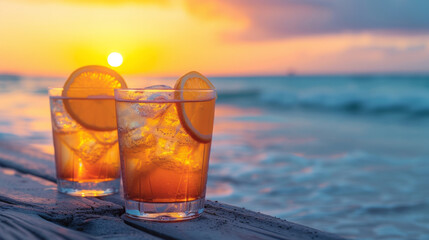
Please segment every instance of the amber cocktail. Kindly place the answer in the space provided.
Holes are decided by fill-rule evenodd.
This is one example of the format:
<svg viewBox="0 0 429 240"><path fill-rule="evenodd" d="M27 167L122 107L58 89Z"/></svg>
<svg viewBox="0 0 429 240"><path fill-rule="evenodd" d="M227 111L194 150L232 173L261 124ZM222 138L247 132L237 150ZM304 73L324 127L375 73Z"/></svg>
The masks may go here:
<svg viewBox="0 0 429 240"><path fill-rule="evenodd" d="M87 104L92 102L94 104L111 104L114 110L114 98L109 98L90 99L86 98L68 98L62 96L62 89L50 89L50 98L55 155L58 186L58 190L61 192L79 196L98 196L107 195L118 191L119 187L120 169L120 165L116 129L110 130L96 130L83 126L74 120L67 111L64 103L68 102L72 104Z"/></svg>
<svg viewBox="0 0 429 240"><path fill-rule="evenodd" d="M175 90L162 86L149 89L116 89L115 93L118 129L118 136L120 151L126 213L131 217L159 221L175 221L189 219L199 216L202 212L204 207L207 177L212 134L216 94L215 90Z"/></svg>
<svg viewBox="0 0 429 240"><path fill-rule="evenodd" d="M126 84L122 77L115 71L106 67L93 65L79 68L72 73L65 83L63 88L53 88L49 90L50 98L51 114L58 188L60 192L82 197L107 195L118 192L120 184L120 169L119 152L117 140L117 130L114 92L114 88L126 88Z"/></svg>

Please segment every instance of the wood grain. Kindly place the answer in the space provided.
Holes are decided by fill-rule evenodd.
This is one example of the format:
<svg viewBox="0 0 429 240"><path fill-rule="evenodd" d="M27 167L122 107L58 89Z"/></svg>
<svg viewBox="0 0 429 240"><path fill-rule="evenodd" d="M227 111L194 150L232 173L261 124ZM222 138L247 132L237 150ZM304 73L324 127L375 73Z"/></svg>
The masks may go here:
<svg viewBox="0 0 429 240"><path fill-rule="evenodd" d="M124 216L123 200L120 194L97 198L85 198L73 197L57 192L55 181L55 170L52 156L40 153L36 150L29 148L22 149L8 146L0 141L0 166L8 168L0 168L0 209L4 209L0 218L0 228L8 232L8 239L26 239L17 237L11 226L21 225L23 229L16 230L35 239L43 239L63 231L62 239L73 239L99 237L113 239L264 239L313 240L344 239L338 236L284 220L226 204L206 200L205 211L201 217L190 221L170 223L161 223L135 220ZM39 228L44 229L43 234L39 236L28 222L36 220L40 223Z"/></svg>
<svg viewBox="0 0 429 240"><path fill-rule="evenodd" d="M0 239L8 240L17 239L37 240L42 239L76 240L87 239L96 239L90 235L63 227L45 220L36 214L24 213L19 212L15 210L7 210L3 209L0 213L0 232L1 234Z"/></svg>
<svg viewBox="0 0 429 240"><path fill-rule="evenodd" d="M124 211L123 207L114 203L101 200L97 198L84 198L74 197L57 192L56 188L56 184L33 175L24 174L11 169L0 168L0 230L0 239L89 239L96 236L113 239L160 239L142 231L140 231L124 223L120 218ZM8 232L4 236L2 232Z"/></svg>
<svg viewBox="0 0 429 240"><path fill-rule="evenodd" d="M272 239L295 240L330 240L343 239L341 237L287 221L233 206L216 202L207 201L204 214L200 217L196 219L184 222L164 223L141 221L130 218L124 215L122 217L126 223L163 238L170 239Z"/></svg>

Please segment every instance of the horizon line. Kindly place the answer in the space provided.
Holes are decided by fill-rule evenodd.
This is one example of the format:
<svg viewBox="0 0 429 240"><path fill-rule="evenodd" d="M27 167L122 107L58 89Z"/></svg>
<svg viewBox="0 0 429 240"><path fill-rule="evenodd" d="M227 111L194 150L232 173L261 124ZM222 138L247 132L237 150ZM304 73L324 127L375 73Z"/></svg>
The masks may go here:
<svg viewBox="0 0 429 240"><path fill-rule="evenodd" d="M429 71L381 71L377 72L348 72L326 73L300 73L294 72L281 74L275 73L269 74L271 73L247 74L209 74L205 76L213 78L228 78L251 77L300 77L323 76L386 76L406 76L413 75L424 76L429 75ZM0 72L0 77L4 76L11 77L20 77L43 78L61 78L68 77L68 75L41 75L21 74L9 72ZM168 78L181 77L179 76L167 75L145 74L123 74L123 76L137 77L141 77L143 78L147 77L162 78Z"/></svg>

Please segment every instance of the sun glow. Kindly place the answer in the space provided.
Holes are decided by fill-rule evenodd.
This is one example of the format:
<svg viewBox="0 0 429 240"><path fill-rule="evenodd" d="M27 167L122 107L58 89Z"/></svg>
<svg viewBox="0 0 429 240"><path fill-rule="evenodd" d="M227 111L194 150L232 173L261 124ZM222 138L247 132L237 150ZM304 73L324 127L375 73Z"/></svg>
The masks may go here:
<svg viewBox="0 0 429 240"><path fill-rule="evenodd" d="M113 53L110 53L107 59L108 62L110 66L115 67L117 67L121 65L123 61L123 58L121 54L116 52L111 52Z"/></svg>

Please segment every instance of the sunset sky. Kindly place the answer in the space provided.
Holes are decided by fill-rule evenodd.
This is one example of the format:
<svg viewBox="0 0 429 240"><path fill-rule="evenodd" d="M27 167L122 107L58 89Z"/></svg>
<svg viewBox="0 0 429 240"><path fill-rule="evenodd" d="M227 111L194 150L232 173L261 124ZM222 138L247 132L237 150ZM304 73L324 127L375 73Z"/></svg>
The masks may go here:
<svg viewBox="0 0 429 240"><path fill-rule="evenodd" d="M120 52L124 59L123 64L115 69L121 73L154 76L165 76L178 75L191 70L197 70L209 75L274 75L295 72L299 74L382 73L403 72L429 72L429 1L425 0L259 0L223 0L213 1L191 0L154 0L148 1L128 0L0 0L0 73L9 73L29 75L62 76L81 66L92 64L107 65L107 56L112 52Z"/></svg>

